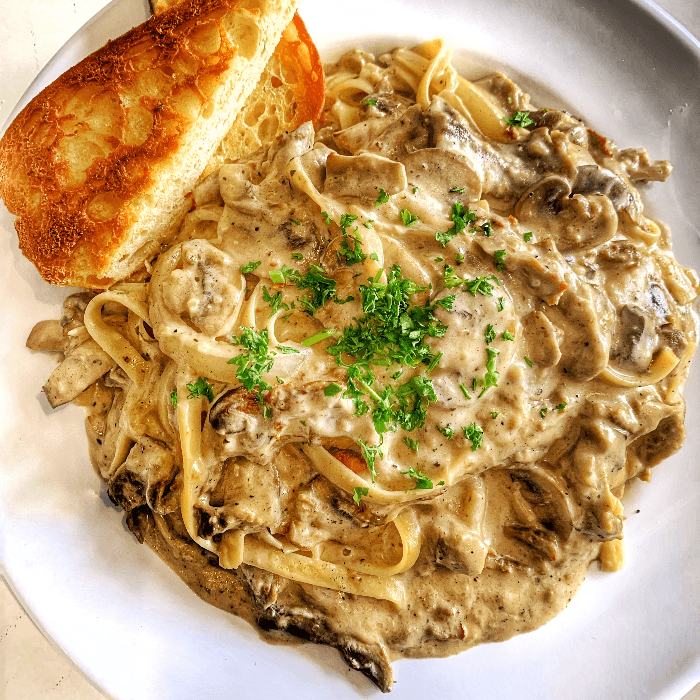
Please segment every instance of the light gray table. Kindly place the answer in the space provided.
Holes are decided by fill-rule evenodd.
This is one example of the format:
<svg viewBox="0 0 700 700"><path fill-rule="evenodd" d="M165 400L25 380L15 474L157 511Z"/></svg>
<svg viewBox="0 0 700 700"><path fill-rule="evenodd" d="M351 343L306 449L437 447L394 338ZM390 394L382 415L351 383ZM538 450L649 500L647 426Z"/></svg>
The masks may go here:
<svg viewBox="0 0 700 700"><path fill-rule="evenodd" d="M109 0L33 0L29 2L14 0L0 0L0 126L4 123L16 103L39 71L60 47L92 16L107 4ZM106 696L94 689L63 653L46 640L15 599L4 581L0 578L0 700L106 700ZM660 5L700 38L700 0L657 0ZM700 700L700 684L682 699Z"/></svg>

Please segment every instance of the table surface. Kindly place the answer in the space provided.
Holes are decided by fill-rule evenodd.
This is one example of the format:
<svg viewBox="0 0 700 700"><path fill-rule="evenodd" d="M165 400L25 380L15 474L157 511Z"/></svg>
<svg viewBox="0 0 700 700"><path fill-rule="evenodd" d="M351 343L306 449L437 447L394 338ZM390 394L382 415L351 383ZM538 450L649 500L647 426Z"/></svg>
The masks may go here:
<svg viewBox="0 0 700 700"><path fill-rule="evenodd" d="M86 21L107 4L109 0L36 0L26 3L9 0L0 0L0 84L0 126L4 123L16 103L40 70L54 54ZM0 699L9 700L106 700L106 696L94 688L63 653L44 637L18 603L0 576ZM700 0L658 0L658 4L700 38ZM699 684L681 700L700 700Z"/></svg>

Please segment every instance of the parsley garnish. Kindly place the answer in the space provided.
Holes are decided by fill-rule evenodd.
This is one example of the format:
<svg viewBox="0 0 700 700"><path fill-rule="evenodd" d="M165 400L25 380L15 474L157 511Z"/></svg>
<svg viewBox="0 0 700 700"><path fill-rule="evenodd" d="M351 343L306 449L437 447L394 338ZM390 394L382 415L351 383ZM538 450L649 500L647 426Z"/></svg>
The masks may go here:
<svg viewBox="0 0 700 700"><path fill-rule="evenodd" d="M390 197L383 188L379 188L379 195L375 203L375 207L379 207L382 204L388 202Z"/></svg>
<svg viewBox="0 0 700 700"><path fill-rule="evenodd" d="M283 271L273 270L270 273L270 278L273 283L280 284L284 284L286 279L286 275Z"/></svg>
<svg viewBox="0 0 700 700"><path fill-rule="evenodd" d="M368 496L369 492L368 487L354 487L354 491L353 500L359 507L362 496Z"/></svg>
<svg viewBox="0 0 700 700"><path fill-rule="evenodd" d="M466 399L471 399L471 396L468 391L466 386L462 383L460 383L459 387Z"/></svg>
<svg viewBox="0 0 700 700"><path fill-rule="evenodd" d="M238 380L247 390L252 392L257 389L256 394L260 404L264 406L264 402L262 392L272 388L261 377L272 369L274 361L274 353L269 352L269 338L267 328L258 333L253 328L241 327L241 336L232 335L232 345L242 345L247 352L238 355L228 360L228 364L237 365L236 375Z"/></svg>
<svg viewBox="0 0 700 700"><path fill-rule="evenodd" d="M487 371L484 380L484 386L478 397L480 398L485 394L489 387L493 386L496 387L498 386L499 373L496 369L496 359L499 353L497 349L488 347L486 350L488 358L486 364Z"/></svg>
<svg viewBox="0 0 700 700"><path fill-rule="evenodd" d="M497 304L497 308L498 312L499 312L503 311L505 302L505 300L503 297L499 297L498 300Z"/></svg>
<svg viewBox="0 0 700 700"><path fill-rule="evenodd" d="M375 106L377 105L378 98L367 98L362 101L363 103L368 105Z"/></svg>
<svg viewBox="0 0 700 700"><path fill-rule="evenodd" d="M544 419L548 411L548 409L547 408L543 408L541 409L540 410L540 417Z"/></svg>
<svg viewBox="0 0 700 700"><path fill-rule="evenodd" d="M335 329L326 329L304 340L300 343L305 347L309 347L328 338L336 333Z"/></svg>
<svg viewBox="0 0 700 700"><path fill-rule="evenodd" d="M373 229L372 223L373 225L374 220L370 219L363 223L363 226L368 229Z"/></svg>
<svg viewBox="0 0 700 700"><path fill-rule="evenodd" d="M187 389L189 389L190 393L187 397L189 399L205 396L211 403L214 399L213 387L206 378L200 377L195 382L186 384ZM172 399L172 393L171 395L171 401Z"/></svg>
<svg viewBox="0 0 700 700"><path fill-rule="evenodd" d="M489 276L481 276L471 280L465 280L464 285L469 292L475 297L477 292L486 296L492 296L494 285L491 280L495 281L496 284L500 284L494 275Z"/></svg>
<svg viewBox="0 0 700 700"><path fill-rule="evenodd" d="M448 310L452 310L456 296L455 294L451 294L447 296L437 300L435 303L436 306L440 306Z"/></svg>
<svg viewBox="0 0 700 700"><path fill-rule="evenodd" d="M556 410L560 412L564 411L567 405L567 402L563 401L565 402L562 402L558 405L556 406Z"/></svg>
<svg viewBox="0 0 700 700"><path fill-rule="evenodd" d="M299 261L303 260L304 257L302 253L293 253L292 255L292 259Z"/></svg>
<svg viewBox="0 0 700 700"><path fill-rule="evenodd" d="M406 435L403 440L406 445L414 452L418 452L419 448L419 442L418 440L414 440L410 438Z"/></svg>
<svg viewBox="0 0 700 700"><path fill-rule="evenodd" d="M400 213L401 219L403 224L408 227L412 225L418 221L418 216L413 214L406 209L402 209Z"/></svg>
<svg viewBox="0 0 700 700"><path fill-rule="evenodd" d="M297 226L301 224L301 222L300 221L293 218L290 218L291 223Z"/></svg>
<svg viewBox="0 0 700 700"><path fill-rule="evenodd" d="M483 224L482 224L480 228L482 229L484 236L489 237L491 236L492 230L491 226L491 222L488 221Z"/></svg>
<svg viewBox="0 0 700 700"><path fill-rule="evenodd" d="M324 388L324 395L327 397L332 397L343 391L342 387L336 383L332 382Z"/></svg>
<svg viewBox="0 0 700 700"><path fill-rule="evenodd" d="M463 254L461 253L457 253L455 257L455 261L456 263L460 263L464 261L465 258Z"/></svg>
<svg viewBox="0 0 700 700"><path fill-rule="evenodd" d="M452 205L450 218L453 222L453 226L445 232L436 232L435 238L444 248L450 240L463 231L468 225L476 220L476 214L467 207L465 208L461 202L457 201Z"/></svg>
<svg viewBox="0 0 700 700"><path fill-rule="evenodd" d="M361 448L362 453L367 465L367 467L370 472L372 482L374 483L377 475L375 464L376 457L383 458L383 453L381 450L381 444L374 446L369 446L359 437L357 441Z"/></svg>
<svg viewBox="0 0 700 700"><path fill-rule="evenodd" d="M506 250L494 250L494 256L496 263L496 269L501 272L504 268L504 262L506 255Z"/></svg>
<svg viewBox="0 0 700 700"><path fill-rule="evenodd" d="M493 325L488 324L485 333L485 340L487 345L494 341L496 337L496 334Z"/></svg>
<svg viewBox="0 0 700 700"><path fill-rule="evenodd" d="M282 303L282 292L278 291L273 297L269 292L266 286L263 286L263 301L267 302L271 306L272 310L270 314L270 318L282 308L288 311L289 307L286 303Z"/></svg>
<svg viewBox="0 0 700 700"><path fill-rule="evenodd" d="M403 474L415 479L416 479L416 483L413 490L433 489L433 484L432 480L425 476L421 471L417 470L413 467L410 467L408 471L401 473Z"/></svg>
<svg viewBox="0 0 700 700"><path fill-rule="evenodd" d="M499 414L499 412L495 411L493 411L491 412L491 416L494 420Z"/></svg>
<svg viewBox="0 0 700 700"><path fill-rule="evenodd" d="M322 211L321 213L324 218L326 225L330 225L332 222L332 220L330 216L326 211Z"/></svg>
<svg viewBox="0 0 700 700"><path fill-rule="evenodd" d="M340 261L344 258L347 265L353 265L364 261L368 256L363 252L361 247L362 239L358 233L357 226L350 235L352 238L352 246L349 245L347 229L358 217L354 215L344 214L341 217L340 223L343 233L343 239L340 245L340 249L337 254Z"/></svg>
<svg viewBox="0 0 700 700"><path fill-rule="evenodd" d="M452 193L457 193L464 194L465 192L465 188L463 187L454 187L450 189L451 194Z"/></svg>
<svg viewBox="0 0 700 700"><path fill-rule="evenodd" d="M515 340L515 336L508 331L506 329L501 335L501 340L506 341L513 341Z"/></svg>
<svg viewBox="0 0 700 700"><path fill-rule="evenodd" d="M451 440L455 433L454 429L448 426L444 427L444 428L437 425L434 427L449 440Z"/></svg>
<svg viewBox="0 0 700 700"><path fill-rule="evenodd" d="M177 390L172 390L169 396L169 399L171 403L174 408L177 408L178 402L178 395Z"/></svg>
<svg viewBox="0 0 700 700"><path fill-rule="evenodd" d="M256 268L263 263L260 261L251 261L246 264L240 268L242 274L252 273Z"/></svg>
<svg viewBox="0 0 700 700"><path fill-rule="evenodd" d="M535 366L533 362L529 357L525 356L524 355L524 359L527 364L531 367Z"/></svg>
<svg viewBox="0 0 700 700"><path fill-rule="evenodd" d="M472 444L470 450L475 451L481 447L483 443L483 429L475 423L471 423L469 426L461 428L466 439L470 440Z"/></svg>
<svg viewBox="0 0 700 700"><path fill-rule="evenodd" d="M523 235L525 242L529 242L533 235L533 232L529 231L531 232L525 232Z"/></svg>
<svg viewBox="0 0 700 700"><path fill-rule="evenodd" d="M419 188L418 186L414 186L412 190L412 193L415 194L418 192Z"/></svg>
<svg viewBox="0 0 700 700"><path fill-rule="evenodd" d="M529 117L530 111L516 111L511 118L504 118L504 121L509 125L515 127L526 127L531 126L537 123Z"/></svg>
<svg viewBox="0 0 700 700"><path fill-rule="evenodd" d="M297 349L287 346L278 345L276 348L278 350L283 354L287 355L288 354L299 354L299 351Z"/></svg>
<svg viewBox="0 0 700 700"><path fill-rule="evenodd" d="M445 287L449 288L453 288L462 284L464 281L462 278L456 275L453 267L449 265L445 264L444 267L444 274L443 272Z"/></svg>

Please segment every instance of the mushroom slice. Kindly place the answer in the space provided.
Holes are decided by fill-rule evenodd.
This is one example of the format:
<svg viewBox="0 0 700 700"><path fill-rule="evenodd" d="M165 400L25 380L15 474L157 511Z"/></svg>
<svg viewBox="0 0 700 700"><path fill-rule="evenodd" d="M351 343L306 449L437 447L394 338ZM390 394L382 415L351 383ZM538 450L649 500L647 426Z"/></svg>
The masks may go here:
<svg viewBox="0 0 700 700"><path fill-rule="evenodd" d="M529 314L522 320L528 351L528 355L539 367L550 367L558 364L562 356L558 341L556 328L543 313L538 311Z"/></svg>
<svg viewBox="0 0 700 700"><path fill-rule="evenodd" d="M403 164L373 153L364 153L356 156L344 156L336 154L329 154L326 163L326 177L323 188L323 193L335 197L354 198L374 202L379 194L379 184L391 196L407 188L406 172Z"/></svg>

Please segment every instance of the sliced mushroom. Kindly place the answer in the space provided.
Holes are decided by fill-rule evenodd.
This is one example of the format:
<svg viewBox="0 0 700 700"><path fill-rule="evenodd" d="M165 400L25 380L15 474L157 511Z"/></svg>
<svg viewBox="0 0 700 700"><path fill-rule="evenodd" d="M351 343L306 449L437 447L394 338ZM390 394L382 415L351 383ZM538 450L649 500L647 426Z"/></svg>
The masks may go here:
<svg viewBox="0 0 700 700"><path fill-rule="evenodd" d="M376 154L364 153L356 156L345 156L334 154L329 155L326 162L326 177L323 188L323 193L330 196L346 198L355 198L369 202L373 202L378 198L380 185L391 196L405 189L407 185L406 172L403 164Z"/></svg>
<svg viewBox="0 0 700 700"><path fill-rule="evenodd" d="M67 350L68 340L59 321L53 320L45 320L37 323L33 328L26 342L26 347L33 351L56 352L64 352Z"/></svg>
<svg viewBox="0 0 700 700"><path fill-rule="evenodd" d="M531 312L522 319L528 351L528 357L532 359L535 364L542 367L550 367L558 364L562 356L558 341L556 329L543 312Z"/></svg>
<svg viewBox="0 0 700 700"><path fill-rule="evenodd" d="M481 180L466 157L459 153L441 148L430 148L417 151L404 157L402 161L406 169L406 176L409 183L419 188L421 198L427 195L440 203L444 202L449 195L450 190L458 183L460 188L464 188L466 192L462 195L464 201L474 201L481 198L482 190Z"/></svg>
<svg viewBox="0 0 700 700"><path fill-rule="evenodd" d="M405 111L402 116L387 127L374 139L369 150L394 160L400 160L408 154L420 149L426 148L429 144L429 134L424 122L423 113L420 106L416 104Z"/></svg>

